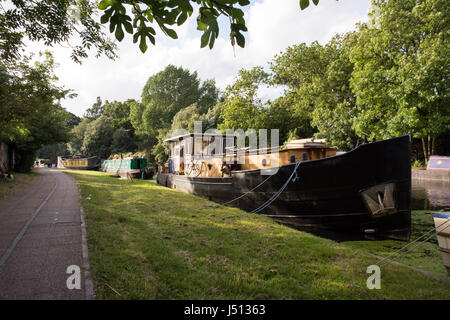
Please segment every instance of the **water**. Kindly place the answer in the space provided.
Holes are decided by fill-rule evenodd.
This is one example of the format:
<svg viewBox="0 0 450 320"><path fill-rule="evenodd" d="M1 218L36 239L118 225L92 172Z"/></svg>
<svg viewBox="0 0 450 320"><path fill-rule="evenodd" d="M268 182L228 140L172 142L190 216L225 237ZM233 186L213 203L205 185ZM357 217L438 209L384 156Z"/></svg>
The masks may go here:
<svg viewBox="0 0 450 320"><path fill-rule="evenodd" d="M450 182L436 181L431 181L417 180L413 179L412 184L411 202L412 210L435 210L446 209L450 208Z"/></svg>

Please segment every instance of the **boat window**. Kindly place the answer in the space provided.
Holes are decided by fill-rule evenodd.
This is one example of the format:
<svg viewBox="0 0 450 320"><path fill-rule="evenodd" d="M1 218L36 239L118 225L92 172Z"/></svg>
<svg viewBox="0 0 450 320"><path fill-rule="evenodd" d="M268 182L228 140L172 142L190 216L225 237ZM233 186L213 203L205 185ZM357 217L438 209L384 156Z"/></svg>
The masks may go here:
<svg viewBox="0 0 450 320"><path fill-rule="evenodd" d="M296 162L296 158L295 155L291 155L290 158L290 163L295 163Z"/></svg>
<svg viewBox="0 0 450 320"><path fill-rule="evenodd" d="M185 148L185 154L188 155L192 155L193 148L192 145L192 137L189 137L184 140Z"/></svg>
<svg viewBox="0 0 450 320"><path fill-rule="evenodd" d="M200 136L196 136L194 139L194 154L197 155L201 155L202 153L202 137Z"/></svg>
<svg viewBox="0 0 450 320"><path fill-rule="evenodd" d="M307 161L308 159L308 155L305 151L303 154L302 152L302 161Z"/></svg>

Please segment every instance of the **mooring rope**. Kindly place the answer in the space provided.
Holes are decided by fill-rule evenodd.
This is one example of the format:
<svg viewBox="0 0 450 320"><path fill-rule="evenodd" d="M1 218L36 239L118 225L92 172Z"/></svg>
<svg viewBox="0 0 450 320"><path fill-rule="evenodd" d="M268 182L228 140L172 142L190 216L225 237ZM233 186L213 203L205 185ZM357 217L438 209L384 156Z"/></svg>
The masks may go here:
<svg viewBox="0 0 450 320"><path fill-rule="evenodd" d="M264 180L255 187L239 196L229 201L222 204L222 205L226 205L235 201L241 198L257 189L258 187L262 185L272 177L276 174L271 174ZM296 178L292 181L294 182L299 179L299 178L296 171L297 168L300 163L301 162L296 163L296 167L294 171L296 174Z"/></svg>
<svg viewBox="0 0 450 320"><path fill-rule="evenodd" d="M292 179L295 173L298 180L297 170L301 162L297 162L293 171L290 176L280 189L267 201L259 207L255 209L250 212L247 212L238 216L238 218L248 215L257 213L259 212L268 206L276 200L281 194ZM272 175L271 175L262 182L252 189L248 191L242 195L224 204L232 202L242 197L251 192L267 181L271 176L276 175L274 174ZM234 217L236 216L231 216L228 218Z"/></svg>
<svg viewBox="0 0 450 320"><path fill-rule="evenodd" d="M300 164L300 162L297 162L294 169L292 173L288 179L285 183L280 189L277 193L276 193L267 201L264 204L250 212L253 213L257 213L261 211L267 207L277 199L281 194L287 186L292 179L295 173L296 174L297 174L297 170Z"/></svg>
<svg viewBox="0 0 450 320"><path fill-rule="evenodd" d="M383 266L387 265L391 263L400 258L414 249L428 241L429 239L435 235L435 233L433 233L424 240L420 242L415 246L405 252L401 254L397 257L392 259L388 259L391 257L395 255L418 241L429 234L435 230L437 235L438 232L441 232L450 226L450 224L443 229L438 231L439 228L448 222L448 219L442 223L438 226L434 227L424 234L413 241L404 246L393 253L382 259L377 262L376 265ZM381 263L385 261L388 261L384 263Z"/></svg>
<svg viewBox="0 0 450 320"><path fill-rule="evenodd" d="M271 175L270 175L263 181L255 187L252 189L244 193L238 197L231 200L222 204L222 205L226 205L235 201L243 197L249 193L253 192L253 191L263 184L273 176L275 174Z"/></svg>

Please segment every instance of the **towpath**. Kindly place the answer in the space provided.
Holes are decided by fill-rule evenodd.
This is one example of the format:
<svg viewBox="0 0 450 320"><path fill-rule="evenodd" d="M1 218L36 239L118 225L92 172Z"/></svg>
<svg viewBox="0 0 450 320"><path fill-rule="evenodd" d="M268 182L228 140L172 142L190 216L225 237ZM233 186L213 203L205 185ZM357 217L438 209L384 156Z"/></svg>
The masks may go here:
<svg viewBox="0 0 450 320"><path fill-rule="evenodd" d="M79 193L74 179L56 169L37 169L38 174L34 181L18 192L0 200L0 299L89 299L93 297L92 282L85 279L85 271L88 266L87 249L85 242L84 219L80 210L79 199Z"/></svg>

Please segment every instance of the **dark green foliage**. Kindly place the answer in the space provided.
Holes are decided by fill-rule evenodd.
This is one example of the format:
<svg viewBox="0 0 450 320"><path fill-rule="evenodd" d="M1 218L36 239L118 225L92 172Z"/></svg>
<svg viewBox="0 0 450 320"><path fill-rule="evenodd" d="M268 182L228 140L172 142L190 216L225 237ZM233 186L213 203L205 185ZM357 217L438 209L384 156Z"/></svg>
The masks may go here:
<svg viewBox="0 0 450 320"><path fill-rule="evenodd" d="M198 79L197 72L191 72L181 67L176 67L172 65L168 65L164 70L150 77L144 87L142 93L142 103L135 102L131 104L130 111L130 120L136 131L137 137L139 141L140 148L151 150L152 158L163 159L168 156L160 152L166 152L163 146L163 141L171 128L173 119L177 113L184 112L183 109L196 103L194 108L189 112L191 118L201 120L199 116L205 113L214 106L218 98L218 91L213 80L208 80L203 83ZM181 118L186 117L180 115ZM191 112L195 109L194 113Z"/></svg>
<svg viewBox="0 0 450 320"><path fill-rule="evenodd" d="M352 88L357 98L357 103L360 114L355 120L355 128L358 133L365 132L378 138L388 138L411 131L413 136L422 140L423 152L426 158L435 152L435 139L439 136L448 134L450 130L450 55L448 54L450 46L450 3L445 0L398 0L394 1L374 0L369 22L361 26L356 42L351 51L351 60L356 65L352 77Z"/></svg>
<svg viewBox="0 0 450 320"><path fill-rule="evenodd" d="M148 41L155 45L156 30L152 27L157 24L160 30L167 36L174 39L179 38L172 26L184 24L188 18L192 16L194 10L198 11L197 18L197 29L203 33L201 37L201 47L208 46L211 50L219 34L219 17L223 16L230 25L230 40L233 47L236 43L241 47L245 47L245 39L243 34L247 29L242 8L250 5L250 0L217 0L213 1L205 0L142 0L138 1L118 0L101 0L100 2L92 0L46 0L34 1L12 0L9 5L0 15L0 58L7 60L13 60L19 57L23 42L23 37L27 36L31 41L41 41L48 45L66 43L74 34L80 38L77 44L70 43L72 50L71 58L79 63L88 56L89 49L95 48L97 57L104 55L112 59L116 58L117 47L104 33L101 24L108 24L110 33L114 34L115 39L122 41L126 33L133 35L133 43L139 43L140 52L145 52L148 48ZM302 10L309 6L309 0L300 0L300 6ZM100 10L100 24L96 19ZM320 0L312 0L316 5ZM191 5L193 1L195 8Z"/></svg>
<svg viewBox="0 0 450 320"><path fill-rule="evenodd" d="M133 126L130 119L130 109L132 104L136 103L136 101L132 99L128 99L127 101L123 102L114 101L112 102L106 101L103 107L102 111L102 115L110 119L113 126L116 129L122 128L130 131L134 131Z"/></svg>
<svg viewBox="0 0 450 320"><path fill-rule="evenodd" d="M71 36L76 35L80 38L79 43L71 41L72 52L71 56L74 61L78 62L87 57L88 50L95 48L97 56L105 55L111 58L115 58L116 45L102 32L101 24L95 20L96 1L84 0L46 0L34 1L13 0L8 4L7 9L0 13L0 58L7 61L12 61L20 57L24 36L33 41L41 41L45 44L50 46L67 42Z"/></svg>
<svg viewBox="0 0 450 320"><path fill-rule="evenodd" d="M78 125L74 127L71 131L71 138L68 144L68 149L72 157L81 157L85 156L85 153L83 145L84 139L85 134L89 123L89 119L83 118Z"/></svg>
<svg viewBox="0 0 450 320"><path fill-rule="evenodd" d="M105 24L109 23L109 31L115 35L117 40L122 41L126 32L133 35L133 43L139 42L140 51L145 53L148 48L147 41L148 39L154 46L156 31L152 26L155 22L163 33L173 39L177 39L178 35L170 26L181 25L193 14L194 10L198 10L197 19L197 29L203 33L201 37L201 48L208 46L211 50L219 34L219 26L218 19L220 15L228 20L230 28L230 40L233 47L236 43L241 47L245 47L245 38L243 34L247 29L242 8L250 5L250 0L217 0L213 1L205 0L170 0L164 1L152 0L126 1L102 0L97 7L104 12L101 18L101 23ZM300 0L299 4L302 10L309 6L309 0ZM320 0L311 0L316 6ZM197 5L195 9L191 4L193 2Z"/></svg>
<svg viewBox="0 0 450 320"><path fill-rule="evenodd" d="M111 149L111 153L119 153L134 152L136 148L136 144L135 139L132 135L129 130L122 128L118 128L120 129L115 130L112 137Z"/></svg>
<svg viewBox="0 0 450 320"><path fill-rule="evenodd" d="M97 156L103 159L108 158L111 153L112 138L114 130L108 118L101 116L101 117L89 123L86 128L83 141L83 150L85 156Z"/></svg>
<svg viewBox="0 0 450 320"><path fill-rule="evenodd" d="M57 79L53 73L54 63L51 55L46 53L43 60L30 66L30 58L27 57L14 63L0 63L0 129L0 140L11 145L16 151L17 160L15 170L22 172L29 171L34 161L35 152L44 145L69 141L69 127L73 121L73 116L60 106L59 100L70 95L70 91L56 86L55 83Z"/></svg>
<svg viewBox="0 0 450 320"><path fill-rule="evenodd" d="M41 148L37 150L36 155L38 158L45 159L49 159L53 164L57 164L57 160L58 156L65 157L71 156L68 149L67 144L63 143L59 143L59 144L46 145Z"/></svg>
<svg viewBox="0 0 450 320"><path fill-rule="evenodd" d="M83 117L89 120L95 120L102 116L103 112L104 106L100 97L97 97L97 99L95 103L89 108L87 109L83 115Z"/></svg>

